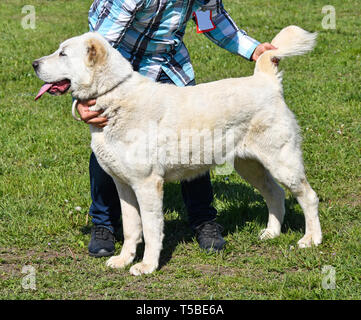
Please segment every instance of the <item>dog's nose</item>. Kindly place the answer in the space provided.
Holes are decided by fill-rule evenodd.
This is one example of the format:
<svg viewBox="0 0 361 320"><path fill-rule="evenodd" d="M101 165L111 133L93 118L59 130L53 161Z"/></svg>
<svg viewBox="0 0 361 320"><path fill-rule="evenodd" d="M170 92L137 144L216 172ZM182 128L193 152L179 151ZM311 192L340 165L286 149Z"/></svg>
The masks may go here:
<svg viewBox="0 0 361 320"><path fill-rule="evenodd" d="M32 65L35 71L37 69L39 65L39 61L38 60L34 60L36 61L33 61Z"/></svg>

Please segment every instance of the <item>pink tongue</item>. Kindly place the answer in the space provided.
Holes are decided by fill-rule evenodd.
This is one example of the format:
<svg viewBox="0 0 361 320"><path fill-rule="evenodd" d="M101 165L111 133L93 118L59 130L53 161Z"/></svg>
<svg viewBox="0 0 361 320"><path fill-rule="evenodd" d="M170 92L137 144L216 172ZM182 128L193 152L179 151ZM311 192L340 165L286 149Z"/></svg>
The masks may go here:
<svg viewBox="0 0 361 320"><path fill-rule="evenodd" d="M53 84L45 83L41 88L38 93L36 97L35 96L35 100L39 99L39 98L53 86Z"/></svg>
<svg viewBox="0 0 361 320"><path fill-rule="evenodd" d="M55 83L45 83L41 88L35 99L36 100L40 98L45 92L48 92L56 95L64 93L70 86L70 81L65 79Z"/></svg>

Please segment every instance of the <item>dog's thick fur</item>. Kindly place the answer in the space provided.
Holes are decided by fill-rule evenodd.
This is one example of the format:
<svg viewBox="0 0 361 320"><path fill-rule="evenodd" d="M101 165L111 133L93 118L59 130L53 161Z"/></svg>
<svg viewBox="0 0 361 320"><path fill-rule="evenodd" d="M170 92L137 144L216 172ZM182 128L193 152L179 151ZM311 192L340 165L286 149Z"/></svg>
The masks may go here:
<svg viewBox="0 0 361 320"><path fill-rule="evenodd" d="M224 158L234 163L235 170L245 179L260 191L266 202L269 210L269 218L267 226L259 236L263 239L273 238L280 235L284 212L285 193L276 181L289 188L300 204L305 214L306 226L305 236L297 242L301 248L320 244L322 238L318 212L318 198L306 179L302 157L300 132L295 118L283 99L281 76L271 59L303 54L313 48L316 36L296 26L289 26L281 31L271 43L279 49L264 52L257 61L254 74L249 77L222 80L184 88L154 82L133 71L131 65L97 33L88 33L65 41L54 54L40 59L37 74L44 82L55 82L67 79L71 81L70 90L74 98L82 100L96 98L97 103L93 110L104 110L103 115L109 118L108 124L102 130L90 125L92 141L91 146L100 165L115 180L121 204L124 235L124 243L120 255L112 257L107 261L107 265L114 268L123 268L134 260L137 245L144 236L145 248L143 261L132 266L130 272L135 275L153 272L157 267L163 239L163 182L177 179L190 179L204 173L217 163L215 146L225 144L224 137L216 139L214 134L201 140L192 140L193 146L201 149L200 161L175 161L169 150L178 150L181 134L191 140L193 132L221 130L226 133L232 132L234 144ZM155 161L140 162L129 156L130 150L141 150L145 143L143 132L147 132L147 156ZM205 154L213 150L211 163L204 162ZM156 125L157 133L149 133L149 122ZM210 146L211 150L201 150L204 145ZM194 160L188 148L187 155ZM140 132L130 136L130 132Z"/></svg>

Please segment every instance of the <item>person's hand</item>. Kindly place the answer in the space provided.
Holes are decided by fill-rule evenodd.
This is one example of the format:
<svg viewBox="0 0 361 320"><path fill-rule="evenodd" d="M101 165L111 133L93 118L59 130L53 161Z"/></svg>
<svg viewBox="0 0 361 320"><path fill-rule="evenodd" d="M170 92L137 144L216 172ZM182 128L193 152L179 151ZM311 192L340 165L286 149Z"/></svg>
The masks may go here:
<svg viewBox="0 0 361 320"><path fill-rule="evenodd" d="M276 50L277 48L271 44L267 42L265 43L259 44L256 48L252 55L252 59L253 61L257 61L257 60L261 54L268 50ZM274 57L272 61L277 65L279 61L279 60L275 58Z"/></svg>
<svg viewBox="0 0 361 320"><path fill-rule="evenodd" d="M95 105L96 104L96 100L88 100L86 101L79 101L77 105L77 109L81 119L85 123L94 125L95 127L102 128L107 125L107 118L104 117L100 117L100 115L103 111L104 110L97 111L93 111L89 110L90 107Z"/></svg>

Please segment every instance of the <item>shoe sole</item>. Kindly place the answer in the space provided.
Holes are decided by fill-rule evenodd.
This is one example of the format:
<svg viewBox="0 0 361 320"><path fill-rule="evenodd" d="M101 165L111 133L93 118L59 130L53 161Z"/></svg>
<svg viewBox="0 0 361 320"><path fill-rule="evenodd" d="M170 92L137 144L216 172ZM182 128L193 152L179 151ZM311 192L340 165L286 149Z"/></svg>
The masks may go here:
<svg viewBox="0 0 361 320"><path fill-rule="evenodd" d="M210 246L212 247L202 247L200 246L201 249L204 250L209 253L218 253L224 250L227 243L225 240L220 246L216 248L217 247Z"/></svg>
<svg viewBox="0 0 361 320"><path fill-rule="evenodd" d="M89 254L89 256L98 258L103 257L111 256L114 255L114 251L109 252L105 250L101 249L100 251L96 253L88 252Z"/></svg>

